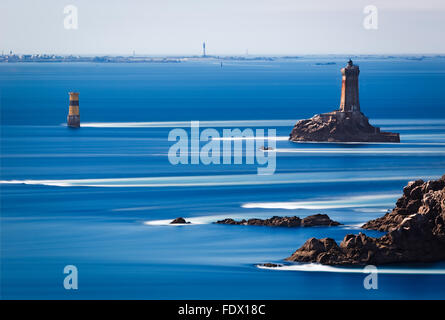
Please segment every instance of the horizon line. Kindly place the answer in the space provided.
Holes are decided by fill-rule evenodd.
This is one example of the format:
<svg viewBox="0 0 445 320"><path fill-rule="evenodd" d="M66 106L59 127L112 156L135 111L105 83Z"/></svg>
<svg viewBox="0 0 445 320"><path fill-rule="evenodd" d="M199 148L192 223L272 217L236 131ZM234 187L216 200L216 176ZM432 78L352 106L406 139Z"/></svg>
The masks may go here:
<svg viewBox="0 0 445 320"><path fill-rule="evenodd" d="M283 53L279 54L266 54L262 53L254 54L236 53L228 54L207 54L204 56L201 54L184 53L172 54L174 53L156 54L142 53L133 55L132 53L73 53L37 52L29 53L31 52L15 52L11 50L13 55L48 55L71 56L110 56L114 57L118 56L129 57L191 57L196 58L229 57L233 56L238 57L294 57L299 56L303 57L312 56L349 56L353 57L362 56L392 56L396 55L401 56L440 56L445 55L445 52L441 52L433 53L435 52L412 53L408 52L400 53L291 53L287 54ZM2 56L8 56L10 50L2 50Z"/></svg>

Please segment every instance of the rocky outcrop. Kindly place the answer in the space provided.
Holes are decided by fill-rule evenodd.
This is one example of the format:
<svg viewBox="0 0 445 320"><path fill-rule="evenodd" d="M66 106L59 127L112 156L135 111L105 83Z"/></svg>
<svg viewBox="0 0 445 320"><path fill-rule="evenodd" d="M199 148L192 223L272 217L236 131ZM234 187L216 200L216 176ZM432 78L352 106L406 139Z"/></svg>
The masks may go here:
<svg viewBox="0 0 445 320"><path fill-rule="evenodd" d="M445 184L445 175L441 179L425 182L422 180L418 180L410 182L404 187L402 197L397 200L395 208L393 210L382 217L365 223L362 227L366 229L372 229L382 231L390 231L396 228L406 219L415 214L421 214L431 218L435 217L437 213L442 212L443 216L443 196Z"/></svg>
<svg viewBox="0 0 445 320"><path fill-rule="evenodd" d="M328 215L324 214L315 214L302 219L301 224L301 226L305 227L320 226L336 226L340 225L340 223L336 221L331 220Z"/></svg>
<svg viewBox="0 0 445 320"><path fill-rule="evenodd" d="M400 142L399 133L381 132L380 128L370 125L367 117L359 111L352 112L334 111L333 112L316 115L312 118L298 121L291 132L289 140L296 142L305 141L330 142Z"/></svg>
<svg viewBox="0 0 445 320"><path fill-rule="evenodd" d="M281 264L269 263L265 263L263 264L259 264L259 266L270 268L275 268L284 266Z"/></svg>
<svg viewBox="0 0 445 320"><path fill-rule="evenodd" d="M300 227L323 226L336 226L341 224L330 219L328 215L324 214L317 214L301 219L297 216L289 217L283 217L275 216L271 218L267 219L262 219L254 218L246 220L244 219L239 221L229 218L214 222L217 224L245 225L267 226L278 227Z"/></svg>
<svg viewBox="0 0 445 320"><path fill-rule="evenodd" d="M179 217L177 218L176 218L169 223L172 224L188 224L191 222L187 222L184 218L180 217Z"/></svg>
<svg viewBox="0 0 445 320"><path fill-rule="evenodd" d="M364 265L369 264L378 265L391 263L412 262L428 262L445 260L445 175L441 179L425 182L421 180L411 182L403 189L403 195L397 202L395 208L384 216L366 223L363 228L389 232L380 238L369 237L362 233L357 235L347 234L339 246L332 238L317 239L313 238L307 240L305 244L285 260L303 262L314 262L331 265L352 265L357 264Z"/></svg>

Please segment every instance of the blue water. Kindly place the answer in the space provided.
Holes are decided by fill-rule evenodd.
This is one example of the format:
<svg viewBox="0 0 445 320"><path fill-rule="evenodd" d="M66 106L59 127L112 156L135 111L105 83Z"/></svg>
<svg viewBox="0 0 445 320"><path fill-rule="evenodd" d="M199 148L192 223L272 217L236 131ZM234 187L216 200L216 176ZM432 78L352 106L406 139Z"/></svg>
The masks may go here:
<svg viewBox="0 0 445 320"><path fill-rule="evenodd" d="M285 140L296 120L338 108L341 81L339 70L345 60L330 57L287 61L225 62L222 69L218 61L189 61L177 64L0 64L1 126L1 298L48 299L110 298L126 299L445 299L445 263L380 267L382 270L395 269L401 272L378 274L378 290L365 290L362 283L366 274L353 272L260 270L256 265L265 262L281 262L311 237L331 237L340 242L346 234L362 232L376 237L383 233L359 229L361 223L380 216L393 207L405 183L416 178L436 178L445 173L445 59L431 58L418 61L399 59L356 59L361 69L360 90L362 111L382 129L401 133L402 144L359 144L291 143ZM278 139L276 146L277 166L273 176L257 176L257 165L171 165L166 157L172 142L166 140L171 129L196 119L222 133L223 128L276 128ZM295 229L217 225L210 223L222 217L242 218L281 215L306 216L324 212L344 226ZM65 126L69 91L79 91L82 128L73 131ZM79 290L64 290L63 267L74 264L79 270ZM195 223L184 226L169 226L168 221L181 216ZM315 66L320 61L337 61L337 65ZM122 122L133 122L131 128Z"/></svg>

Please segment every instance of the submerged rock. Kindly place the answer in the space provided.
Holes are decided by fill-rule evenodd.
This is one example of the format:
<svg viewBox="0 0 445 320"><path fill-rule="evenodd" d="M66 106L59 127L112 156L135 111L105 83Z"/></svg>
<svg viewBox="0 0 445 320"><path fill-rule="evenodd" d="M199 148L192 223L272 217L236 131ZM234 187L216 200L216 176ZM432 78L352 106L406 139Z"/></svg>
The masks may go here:
<svg viewBox="0 0 445 320"><path fill-rule="evenodd" d="M275 268L284 266L281 264L269 263L265 263L263 264L258 265L261 266L271 268Z"/></svg>
<svg viewBox="0 0 445 320"><path fill-rule="evenodd" d="M304 226L302 227L321 226L336 226L341 224L330 219L328 215L324 214L317 214L301 219L297 216L289 217L283 217L275 216L271 218L267 219L262 219L254 218L246 220L244 219L239 221L229 218L214 222L217 224L244 225L270 226L277 227L297 227Z"/></svg>
<svg viewBox="0 0 445 320"><path fill-rule="evenodd" d="M285 260L300 262L315 262L330 265L349 265L358 264L362 265L371 264L378 265L391 263L412 262L429 262L445 260L445 175L440 179L426 182L419 180L411 182L404 188L402 197L398 200L394 209L383 217L370 221L363 225L363 228L389 232L380 238L369 237L362 233L357 235L347 234L339 246L332 238L317 239L313 238L307 240L305 244Z"/></svg>

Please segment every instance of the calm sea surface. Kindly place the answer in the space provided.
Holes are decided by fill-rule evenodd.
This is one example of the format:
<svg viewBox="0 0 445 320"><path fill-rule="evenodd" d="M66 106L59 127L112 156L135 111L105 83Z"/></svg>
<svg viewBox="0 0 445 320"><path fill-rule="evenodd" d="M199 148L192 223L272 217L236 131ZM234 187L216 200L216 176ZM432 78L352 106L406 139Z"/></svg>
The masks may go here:
<svg viewBox="0 0 445 320"><path fill-rule="evenodd" d="M346 234L363 232L376 237L383 233L359 229L362 223L382 215L393 206L406 182L418 178L437 178L445 173L445 59L429 58L419 61L403 59L359 59L361 107L373 124L401 134L401 144L358 144L292 143L285 140L296 120L336 109L339 104L341 80L340 69L345 63L345 59L327 58L314 59L305 58L292 61L262 61L224 62L222 69L219 61L193 61L167 64L62 64L0 64L1 150L1 298L78 299L82 298L141 299L440 299L445 299L445 263L379 267L378 290L365 290L363 284L364 274L356 269L300 267L286 271L260 269L255 265L266 262L281 262L311 237L331 237L340 242ZM171 143L167 140L169 131L177 127L187 127L193 119L222 133L223 128L276 129L276 173L270 176L257 176L257 164L219 165L171 165L167 156ZM296 215L303 217L324 212L344 226L290 229L246 226L215 225L210 222L227 217L238 218ZM69 91L79 91L82 128L75 130L65 127ZM79 270L79 290L64 290L63 267L74 264ZM177 217L184 217L193 224L173 227L167 223ZM336 65L315 65L334 60Z"/></svg>

